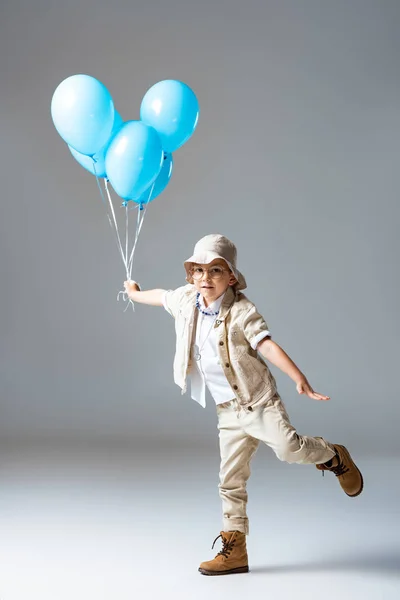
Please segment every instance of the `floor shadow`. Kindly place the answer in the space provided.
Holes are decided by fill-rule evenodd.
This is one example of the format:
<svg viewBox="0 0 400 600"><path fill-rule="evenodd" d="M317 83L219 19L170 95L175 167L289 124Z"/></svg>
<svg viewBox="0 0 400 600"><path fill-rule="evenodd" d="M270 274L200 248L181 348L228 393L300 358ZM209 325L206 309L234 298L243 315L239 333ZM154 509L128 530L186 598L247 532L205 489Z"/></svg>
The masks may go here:
<svg viewBox="0 0 400 600"><path fill-rule="evenodd" d="M252 573L274 574L297 573L324 572L340 571L341 572L359 572L375 574L383 574L400 578L400 552L395 551L393 552L377 552L374 554L364 554L356 556L348 556L328 558L318 561L314 561L292 564L286 564L270 566L261 566L249 567Z"/></svg>

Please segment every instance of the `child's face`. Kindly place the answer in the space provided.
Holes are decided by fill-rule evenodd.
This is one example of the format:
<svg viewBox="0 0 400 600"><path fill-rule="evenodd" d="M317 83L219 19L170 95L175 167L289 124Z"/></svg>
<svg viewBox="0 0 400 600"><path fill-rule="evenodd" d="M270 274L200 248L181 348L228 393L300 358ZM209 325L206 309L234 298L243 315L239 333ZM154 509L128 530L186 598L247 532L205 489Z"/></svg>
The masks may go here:
<svg viewBox="0 0 400 600"><path fill-rule="evenodd" d="M191 272L196 290L202 295L206 306L210 304L226 292L228 287L234 285L237 281L227 264L222 259L217 259L208 264L203 264L193 263Z"/></svg>

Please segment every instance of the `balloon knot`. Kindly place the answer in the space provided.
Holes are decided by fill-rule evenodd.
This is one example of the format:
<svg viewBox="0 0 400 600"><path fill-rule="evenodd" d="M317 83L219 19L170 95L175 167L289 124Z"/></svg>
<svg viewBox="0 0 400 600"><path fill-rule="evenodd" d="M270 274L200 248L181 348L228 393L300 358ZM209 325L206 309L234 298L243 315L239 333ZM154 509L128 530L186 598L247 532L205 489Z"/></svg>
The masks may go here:
<svg viewBox="0 0 400 600"><path fill-rule="evenodd" d="M125 308L124 312L126 312L130 305L132 308L133 312L135 312L135 309L133 301L130 299L126 291L127 290L121 290L117 295L117 301L121 300L120 299L120 296L122 296L122 300L127 303Z"/></svg>

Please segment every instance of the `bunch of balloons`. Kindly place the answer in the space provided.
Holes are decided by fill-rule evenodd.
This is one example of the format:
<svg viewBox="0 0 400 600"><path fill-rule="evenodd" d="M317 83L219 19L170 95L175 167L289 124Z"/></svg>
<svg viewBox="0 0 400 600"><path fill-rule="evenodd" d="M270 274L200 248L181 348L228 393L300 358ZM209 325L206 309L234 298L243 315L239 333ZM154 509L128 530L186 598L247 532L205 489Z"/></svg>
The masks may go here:
<svg viewBox="0 0 400 600"><path fill-rule="evenodd" d="M115 109L111 95L102 83L89 75L79 74L67 78L59 84L54 93L51 104L51 114L56 129L69 148L74 158L93 175L108 180L116 192L125 202L133 200L141 207L159 196L170 182L173 166L172 153L183 145L192 135L198 123L199 105L195 94L185 83L174 80L166 80L157 83L148 90L142 101L140 109L140 120L132 120L125 122Z"/></svg>
<svg viewBox="0 0 400 600"><path fill-rule="evenodd" d="M100 81L88 75L79 74L67 78L59 84L52 97L51 114L55 127L77 162L95 176L103 200L106 206L110 225L114 232L118 248L124 264L127 279L131 279L134 254L148 204L163 192L170 180L173 167L172 153L183 145L192 135L198 123L199 107L195 94L186 84L175 80L161 81L150 88L143 98L140 109L140 120L132 120L125 122L115 109L110 93ZM108 186L108 181L123 200L122 204L125 208L125 244L119 228L117 215ZM129 237L130 200L136 202L137 214L136 232L132 241ZM134 308L133 303L123 290L118 295L125 299ZM108 199L108 204L99 181L104 177L104 190Z"/></svg>

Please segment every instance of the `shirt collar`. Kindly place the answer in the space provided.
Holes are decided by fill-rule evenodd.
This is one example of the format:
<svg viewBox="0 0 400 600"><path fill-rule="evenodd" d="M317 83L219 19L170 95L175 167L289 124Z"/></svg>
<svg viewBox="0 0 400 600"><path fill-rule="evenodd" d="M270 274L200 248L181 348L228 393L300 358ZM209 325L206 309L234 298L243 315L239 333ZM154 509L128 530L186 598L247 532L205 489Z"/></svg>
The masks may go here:
<svg viewBox="0 0 400 600"><path fill-rule="evenodd" d="M199 304L202 309L208 312L214 312L220 309L223 300L225 295L225 291L223 294L207 307L205 306L202 295L200 294L199 300Z"/></svg>

